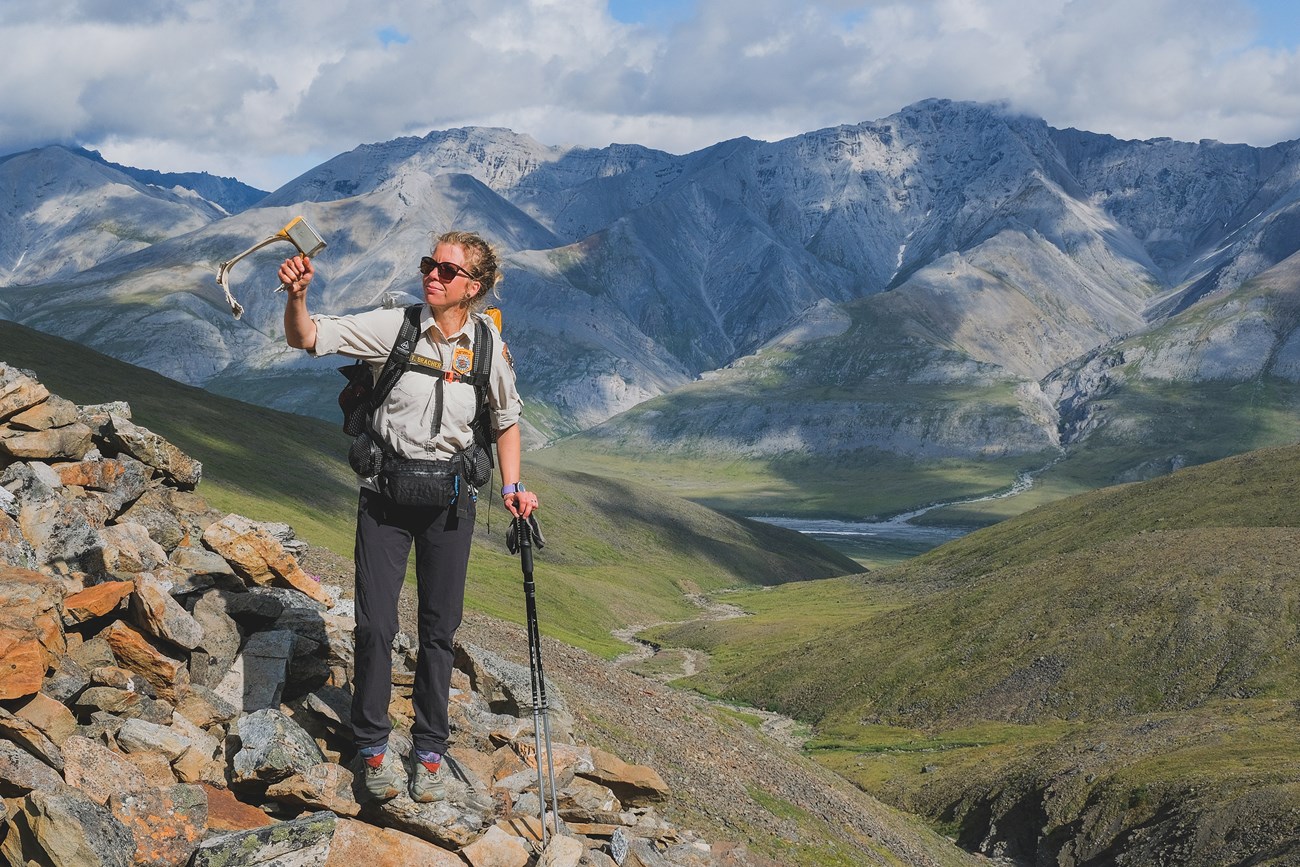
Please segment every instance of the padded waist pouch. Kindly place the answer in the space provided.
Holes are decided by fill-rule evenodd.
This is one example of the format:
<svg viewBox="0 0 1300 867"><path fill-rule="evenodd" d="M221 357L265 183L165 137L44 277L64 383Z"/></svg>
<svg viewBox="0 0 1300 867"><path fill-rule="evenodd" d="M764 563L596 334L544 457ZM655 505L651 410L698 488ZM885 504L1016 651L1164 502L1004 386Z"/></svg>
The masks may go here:
<svg viewBox="0 0 1300 867"><path fill-rule="evenodd" d="M394 459L386 462L379 473L378 482L383 494L399 505L433 507L450 505L458 498L460 478L452 461L437 461Z"/></svg>

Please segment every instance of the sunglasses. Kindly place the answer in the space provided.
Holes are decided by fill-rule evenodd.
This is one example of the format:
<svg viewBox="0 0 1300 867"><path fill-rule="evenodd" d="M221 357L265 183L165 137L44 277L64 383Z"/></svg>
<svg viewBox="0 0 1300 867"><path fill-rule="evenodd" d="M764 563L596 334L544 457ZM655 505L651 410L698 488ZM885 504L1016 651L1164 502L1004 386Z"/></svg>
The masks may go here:
<svg viewBox="0 0 1300 867"><path fill-rule="evenodd" d="M421 258L419 268L421 274L426 276L436 270L438 280L445 283L452 282L458 275L463 275L471 280L477 279L472 274L460 266L450 262L437 262L432 257L426 256Z"/></svg>

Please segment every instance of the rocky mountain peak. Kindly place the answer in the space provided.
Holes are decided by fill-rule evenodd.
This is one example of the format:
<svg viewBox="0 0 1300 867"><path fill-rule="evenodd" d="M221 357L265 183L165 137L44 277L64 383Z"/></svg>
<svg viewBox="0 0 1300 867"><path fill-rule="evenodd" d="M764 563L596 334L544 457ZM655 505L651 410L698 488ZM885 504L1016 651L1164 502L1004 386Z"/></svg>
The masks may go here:
<svg viewBox="0 0 1300 867"><path fill-rule="evenodd" d="M0 211L0 284L24 284L68 278L101 262L133 253L165 239L199 229L226 215L222 210L199 196L146 184L109 165L94 161L58 145L12 155L0 162L0 187L5 193Z"/></svg>
<svg viewBox="0 0 1300 867"><path fill-rule="evenodd" d="M307 215L331 243L319 261L317 311L346 314L419 291L408 262L427 249L430 235L457 226L479 229L504 251L506 277L499 297L525 397L544 406L545 427L530 432L534 443L582 430L738 363L822 316L826 304L850 307L915 339L889 367L916 367L951 351L1004 376L1010 389L1024 391L1064 364L1112 341L1150 331L1206 298L1234 292L1300 249L1294 224L1300 183L1300 146L1293 142L1263 149L1213 142L1127 141L1075 130L1056 130L1005 105L928 99L879 120L819 130L771 143L737 138L681 157L630 144L596 149L548 146L505 129L468 128L363 145L302 175L253 208L174 238L176 219L148 246L83 243L69 208L50 209L24 181L10 176L18 231L0 233L0 260L25 263L0 295L0 311L36 328L64 328L87 303L111 313L84 335L91 345L161 372L290 410L328 417L333 413L333 371L281 349L277 297L252 289L246 319L234 327L201 268L277 229L297 212ZM829 353L816 341L786 342L783 352L817 353L838 381L868 378L853 351ZM132 325L144 316L195 349L183 359ZM268 254L244 273L264 273L272 264ZM132 215L143 207L132 198L116 201Z"/></svg>

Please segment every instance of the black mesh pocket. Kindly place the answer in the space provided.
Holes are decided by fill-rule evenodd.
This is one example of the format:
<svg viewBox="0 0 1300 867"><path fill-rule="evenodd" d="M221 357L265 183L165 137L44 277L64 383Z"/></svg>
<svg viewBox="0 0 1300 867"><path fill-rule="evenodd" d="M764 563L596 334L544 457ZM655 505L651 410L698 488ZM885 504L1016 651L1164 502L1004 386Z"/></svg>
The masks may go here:
<svg viewBox="0 0 1300 867"><path fill-rule="evenodd" d="M348 461L351 468L359 475L365 477L374 477L381 471L384 462L382 449L371 437L368 433L362 433L354 439L348 453Z"/></svg>
<svg viewBox="0 0 1300 867"><path fill-rule="evenodd" d="M491 478L492 462L490 452L478 445L474 445L460 453L461 472L465 479L475 488L482 488L488 485Z"/></svg>
<svg viewBox="0 0 1300 867"><path fill-rule="evenodd" d="M362 404L354 407L346 417L343 425L343 429L346 434L356 436L362 433L366 428L369 416L366 405Z"/></svg>
<svg viewBox="0 0 1300 867"><path fill-rule="evenodd" d="M338 402L343 415L343 431L354 437L365 431L367 419L369 415L369 405L373 394L371 373L368 365L358 360L355 364L337 368L348 381L338 395Z"/></svg>

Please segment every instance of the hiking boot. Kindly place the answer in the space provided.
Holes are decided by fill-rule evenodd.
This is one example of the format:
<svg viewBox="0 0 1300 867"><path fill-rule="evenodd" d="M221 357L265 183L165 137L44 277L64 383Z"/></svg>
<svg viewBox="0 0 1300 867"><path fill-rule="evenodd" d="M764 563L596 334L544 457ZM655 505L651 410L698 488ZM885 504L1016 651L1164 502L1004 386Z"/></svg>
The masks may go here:
<svg viewBox="0 0 1300 867"><path fill-rule="evenodd" d="M410 779L410 795L413 800L419 803L429 803L441 800L445 797L445 783L441 763L439 763L437 771L430 771L423 762L416 759L413 763L413 767Z"/></svg>
<svg viewBox="0 0 1300 867"><path fill-rule="evenodd" d="M361 763L364 788L373 799L380 800L389 800L400 794L402 781L401 771L398 760L392 760L390 752L384 752L382 761L378 767L372 766L362 758Z"/></svg>

